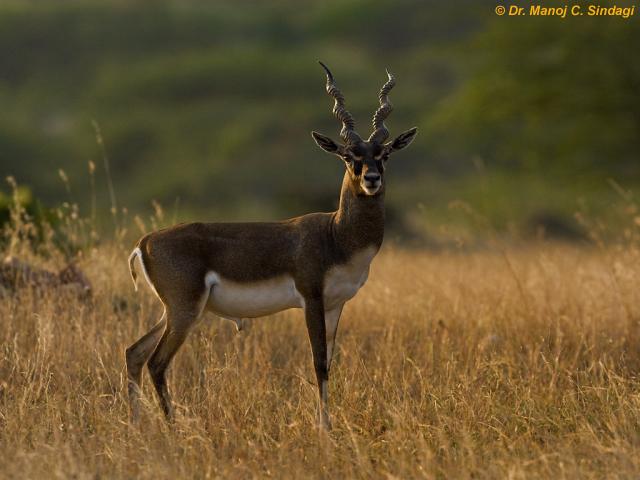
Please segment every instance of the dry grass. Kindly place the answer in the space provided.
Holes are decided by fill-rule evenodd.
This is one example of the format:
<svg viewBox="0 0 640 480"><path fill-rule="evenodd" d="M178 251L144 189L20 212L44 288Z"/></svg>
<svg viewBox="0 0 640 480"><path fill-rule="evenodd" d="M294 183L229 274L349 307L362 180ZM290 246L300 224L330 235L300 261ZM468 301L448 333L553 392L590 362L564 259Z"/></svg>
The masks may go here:
<svg viewBox="0 0 640 480"><path fill-rule="evenodd" d="M210 317L196 329L173 365L169 380L181 413L174 429L165 425L145 375L147 401L140 429L128 426L123 350L158 319L161 308L146 288L135 295L127 272L125 249L100 247L83 263L97 290L95 306L86 306L65 294L49 292L41 299L26 291L0 302L0 476L4 478L372 478L637 478L640 474L640 386L637 374L640 363L640 253L631 247L597 250L543 246L502 253L435 254L385 249L373 266L369 283L346 308L338 336L338 356L331 373L330 396L334 430L327 438L315 429L315 389L308 342L300 311L291 311L255 321L246 333L236 334L232 324Z"/></svg>

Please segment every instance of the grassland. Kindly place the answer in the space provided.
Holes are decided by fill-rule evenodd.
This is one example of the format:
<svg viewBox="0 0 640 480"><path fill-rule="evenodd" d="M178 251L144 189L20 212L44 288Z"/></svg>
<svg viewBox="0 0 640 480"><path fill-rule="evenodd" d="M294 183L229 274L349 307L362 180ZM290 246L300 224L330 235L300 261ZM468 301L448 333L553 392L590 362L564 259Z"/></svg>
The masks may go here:
<svg viewBox="0 0 640 480"><path fill-rule="evenodd" d="M156 299L145 288L135 295L126 268L124 246L106 245L90 250L81 263L96 286L94 305L84 304L63 292L19 292L0 301L0 478L637 478L640 473L640 396L639 391L640 251L633 247L582 248L546 245L462 253L433 253L401 250L388 245L374 262L369 282L345 310L340 330L338 356L331 373L330 398L334 428L328 437L315 429L315 390L308 343L301 312L291 311L253 322L246 332L236 333L233 324L209 317L195 330L174 364L169 378L180 413L174 429L165 424L145 376L146 403L140 429L128 425L123 350L161 315Z"/></svg>

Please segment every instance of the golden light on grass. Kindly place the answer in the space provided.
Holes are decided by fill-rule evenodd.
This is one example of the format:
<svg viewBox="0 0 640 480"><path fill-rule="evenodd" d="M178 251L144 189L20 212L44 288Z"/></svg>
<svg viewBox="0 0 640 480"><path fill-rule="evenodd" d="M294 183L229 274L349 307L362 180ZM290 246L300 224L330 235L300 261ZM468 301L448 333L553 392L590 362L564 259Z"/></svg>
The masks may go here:
<svg viewBox="0 0 640 480"><path fill-rule="evenodd" d="M125 249L106 246L93 250L82 264L95 286L95 304L87 305L64 293L48 292L40 299L25 290L0 302L0 476L7 478L372 478L571 478L636 477L640 472L640 400L637 373L640 363L640 252L630 247L593 250L545 245L496 253L427 253L386 248L374 263L368 284L346 308L338 335L338 355L330 376L330 400L335 429L326 437L315 429L315 388L308 342L301 312L292 311L251 322L248 331L237 334L232 324L208 316L191 335L172 368L170 383L180 411L174 429L165 424L145 372L145 403L140 429L128 425L123 349L160 318L159 303L146 288L135 295L127 273Z"/></svg>

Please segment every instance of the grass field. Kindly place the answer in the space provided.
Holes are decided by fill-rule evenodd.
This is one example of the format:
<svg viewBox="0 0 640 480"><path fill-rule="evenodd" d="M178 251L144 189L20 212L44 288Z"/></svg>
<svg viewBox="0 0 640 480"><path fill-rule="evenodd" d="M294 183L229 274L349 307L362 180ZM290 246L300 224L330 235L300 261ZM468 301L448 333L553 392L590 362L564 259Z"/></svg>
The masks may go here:
<svg viewBox="0 0 640 480"><path fill-rule="evenodd" d="M388 245L374 262L369 282L345 310L338 335L339 348L330 377L330 399L334 429L328 436L315 429L315 387L308 342L301 311L291 311L254 321L245 332L237 333L233 324L210 317L200 324L174 362L169 379L180 412L174 429L165 424L145 372L145 403L140 429L127 423L124 349L160 318L160 305L145 286L136 295L127 272L125 247L102 246L90 252L81 263L95 285L95 304L87 306L65 292L45 292L41 297L25 290L0 302L0 478L637 478L640 474L640 331L640 251L630 246L586 249L544 245L461 253L431 253L396 249Z"/></svg>

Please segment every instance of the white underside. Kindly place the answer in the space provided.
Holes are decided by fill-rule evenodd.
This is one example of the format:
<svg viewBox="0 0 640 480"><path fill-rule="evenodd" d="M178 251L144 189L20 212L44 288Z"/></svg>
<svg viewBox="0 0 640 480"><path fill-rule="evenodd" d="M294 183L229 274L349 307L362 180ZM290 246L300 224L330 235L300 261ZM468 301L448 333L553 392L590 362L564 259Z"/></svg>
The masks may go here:
<svg viewBox="0 0 640 480"><path fill-rule="evenodd" d="M206 308L217 315L228 319L253 318L268 315L291 308L304 308L304 299L295 287L295 283L292 277L286 275L267 280L250 283L241 283L232 281L220 276L217 272L211 271L205 276L205 285L210 292Z"/></svg>
<svg viewBox="0 0 640 480"><path fill-rule="evenodd" d="M272 279L248 283L236 282L225 278L215 271L211 271L206 274L205 283L206 288L209 293L205 308L219 316L233 320L244 318L254 318L268 315L291 308L304 308L305 304L303 297L296 288L294 279L288 275L283 275ZM340 306L353 297L364 284L368 276L369 266L376 252L375 248L369 248L357 253L348 263L332 267L325 276L324 301L326 311L332 310Z"/></svg>

